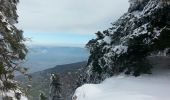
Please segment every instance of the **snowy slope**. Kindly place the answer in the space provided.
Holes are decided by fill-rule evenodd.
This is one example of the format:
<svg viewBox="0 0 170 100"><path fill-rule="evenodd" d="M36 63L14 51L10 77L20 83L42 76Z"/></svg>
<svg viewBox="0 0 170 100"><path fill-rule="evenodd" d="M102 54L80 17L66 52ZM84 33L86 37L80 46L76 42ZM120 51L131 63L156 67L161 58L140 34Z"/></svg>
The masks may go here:
<svg viewBox="0 0 170 100"><path fill-rule="evenodd" d="M123 75L115 76L106 80L100 84L86 84L82 86L77 89L73 98L78 98L74 100L170 100L170 71L162 71L162 72L160 75L156 74L151 75L147 75L136 78L132 76L127 76Z"/></svg>
<svg viewBox="0 0 170 100"><path fill-rule="evenodd" d="M113 77L107 79L101 83L99 84L86 84L78 88L75 93L73 97L73 100L170 100L170 71L169 62L170 58L163 58L159 57L157 58L152 58L152 61L156 68L153 70L153 74L149 75L143 75L139 77L127 76L122 74L117 76L113 76Z"/></svg>

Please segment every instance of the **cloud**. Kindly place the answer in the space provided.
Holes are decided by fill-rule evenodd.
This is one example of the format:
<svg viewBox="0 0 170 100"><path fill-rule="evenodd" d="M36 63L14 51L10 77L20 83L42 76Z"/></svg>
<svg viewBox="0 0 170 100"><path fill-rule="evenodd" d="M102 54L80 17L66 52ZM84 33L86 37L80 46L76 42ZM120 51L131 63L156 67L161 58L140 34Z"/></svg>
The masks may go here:
<svg viewBox="0 0 170 100"><path fill-rule="evenodd" d="M20 0L20 3L18 7L19 21L19 22L18 26L24 30L26 31L37 32L61 33L68 33L91 34L96 32L97 31L107 29L110 25L110 23L114 21L127 11L129 4L128 5L128 0Z"/></svg>

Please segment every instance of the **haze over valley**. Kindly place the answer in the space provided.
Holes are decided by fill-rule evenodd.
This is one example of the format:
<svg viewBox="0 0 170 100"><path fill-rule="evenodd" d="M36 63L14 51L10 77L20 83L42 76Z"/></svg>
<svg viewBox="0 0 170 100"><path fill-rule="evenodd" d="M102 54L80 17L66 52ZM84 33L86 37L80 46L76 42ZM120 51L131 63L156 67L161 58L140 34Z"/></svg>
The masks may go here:
<svg viewBox="0 0 170 100"><path fill-rule="evenodd" d="M87 61L88 57L88 50L86 48L80 47L65 47L49 46L30 46L29 48L29 52L26 58L26 62L22 65L29 69L28 72L29 73L40 71L50 68L51 68L57 65L60 65L72 63L84 61Z"/></svg>

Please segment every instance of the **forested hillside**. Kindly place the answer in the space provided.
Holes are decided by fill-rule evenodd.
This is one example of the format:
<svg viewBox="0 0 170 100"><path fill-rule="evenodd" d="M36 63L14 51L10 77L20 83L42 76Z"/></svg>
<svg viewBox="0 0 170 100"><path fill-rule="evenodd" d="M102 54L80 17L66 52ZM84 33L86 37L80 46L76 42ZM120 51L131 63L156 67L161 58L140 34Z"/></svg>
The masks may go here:
<svg viewBox="0 0 170 100"><path fill-rule="evenodd" d="M90 56L88 62L87 74L85 78L88 82L92 82L97 83L108 77L118 74L122 72L129 75L139 76L141 74L148 74L152 73L151 68L152 70L152 65L148 62L147 57L156 55L162 53L167 57L170 53L170 12L169 14L170 8L170 0L130 0L130 7L127 13L126 13L116 21L117 22L112 23L112 27L102 32L97 32L96 34L97 38L90 40L87 46L90 52Z"/></svg>
<svg viewBox="0 0 170 100"><path fill-rule="evenodd" d="M112 27L102 32L96 32L96 39L91 39L87 45L90 52L90 56L88 61L88 65L86 69L86 74L82 80L86 80L85 84L80 87L76 90L72 100L169 100L169 94L170 90L169 86L170 80L169 74L170 76L170 29L170 0L130 0L130 7L127 13L126 13L116 21L117 22L112 23ZM100 83L98 84L92 84L94 83Z"/></svg>
<svg viewBox="0 0 170 100"><path fill-rule="evenodd" d="M42 71L37 72L30 74L32 76L32 80L30 81L22 76L18 76L17 79L19 81L20 81L21 86L25 88L26 91L27 89L28 98L31 100L37 100L39 99L39 95L40 93L44 93L44 95L48 98L45 100L48 100L49 96L50 88L50 78L51 74L55 74L59 76L61 87L61 99L66 100L71 100L71 98L76 88L80 86L79 82L80 74L84 73L84 69L87 63L88 62L78 62L80 63L75 63L63 65L58 65L53 68L52 68Z"/></svg>

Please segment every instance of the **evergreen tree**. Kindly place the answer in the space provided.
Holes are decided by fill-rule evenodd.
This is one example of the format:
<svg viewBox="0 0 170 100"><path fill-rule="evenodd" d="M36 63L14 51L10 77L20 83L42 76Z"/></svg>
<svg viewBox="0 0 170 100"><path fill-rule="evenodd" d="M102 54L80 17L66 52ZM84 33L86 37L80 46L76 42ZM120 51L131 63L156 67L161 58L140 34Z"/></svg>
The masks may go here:
<svg viewBox="0 0 170 100"><path fill-rule="evenodd" d="M47 98L43 92L41 92L39 96L39 100L47 100Z"/></svg>
<svg viewBox="0 0 170 100"><path fill-rule="evenodd" d="M88 60L87 73L85 77L87 80L87 82L93 82L97 83L110 76L123 72L131 75L138 76L141 74L150 74L152 66L147 59L148 56L155 54L159 52L165 52L166 55L170 55L170 12L169 14L170 8L170 0L130 0L130 7L127 13L126 13L120 18L115 22L111 24L114 26L102 32L96 32L96 39L90 40L87 46L90 52L90 56Z"/></svg>
<svg viewBox="0 0 170 100"><path fill-rule="evenodd" d="M18 88L17 82L15 81L14 80L14 76L15 78L14 72L18 71L26 75L26 71L27 69L20 66L20 62L21 64L25 58L27 52L27 48L25 46L23 42L25 41L22 30L17 29L14 25L15 24L19 21L17 21L18 16L16 12L17 9L16 6L19 1L20 0L0 0L0 82L2 83L0 86L1 91L3 91L14 90Z"/></svg>
<svg viewBox="0 0 170 100"><path fill-rule="evenodd" d="M56 74L51 74L50 83L50 91L49 95L50 93L49 100L60 100L62 96L61 95L61 85L59 76Z"/></svg>
<svg viewBox="0 0 170 100"><path fill-rule="evenodd" d="M104 37L104 35L99 31L96 33L95 33L98 39L103 39Z"/></svg>

